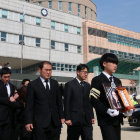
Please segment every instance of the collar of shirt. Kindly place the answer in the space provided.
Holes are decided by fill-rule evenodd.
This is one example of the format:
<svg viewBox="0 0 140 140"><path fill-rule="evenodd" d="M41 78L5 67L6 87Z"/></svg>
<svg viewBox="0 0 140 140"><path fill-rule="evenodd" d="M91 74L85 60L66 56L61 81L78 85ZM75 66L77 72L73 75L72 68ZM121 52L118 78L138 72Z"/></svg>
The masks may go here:
<svg viewBox="0 0 140 140"><path fill-rule="evenodd" d="M45 79L40 76L40 80L41 80L45 88L46 88L46 84ZM48 79L48 84L50 90L50 79Z"/></svg>
<svg viewBox="0 0 140 140"><path fill-rule="evenodd" d="M82 81L79 80L77 76L76 78L79 84L81 84Z"/></svg>
<svg viewBox="0 0 140 140"><path fill-rule="evenodd" d="M103 71L102 73L109 79L110 77L114 77L112 76L107 73Z"/></svg>

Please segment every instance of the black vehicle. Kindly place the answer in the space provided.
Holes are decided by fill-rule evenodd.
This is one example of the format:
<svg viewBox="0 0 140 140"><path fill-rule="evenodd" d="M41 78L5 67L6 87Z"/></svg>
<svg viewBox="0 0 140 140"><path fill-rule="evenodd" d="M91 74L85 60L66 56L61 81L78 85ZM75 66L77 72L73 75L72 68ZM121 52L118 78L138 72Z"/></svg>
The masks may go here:
<svg viewBox="0 0 140 140"><path fill-rule="evenodd" d="M135 107L135 111L133 112L132 116L128 118L128 123L129 121L130 126L140 126L140 104L138 104L133 107Z"/></svg>

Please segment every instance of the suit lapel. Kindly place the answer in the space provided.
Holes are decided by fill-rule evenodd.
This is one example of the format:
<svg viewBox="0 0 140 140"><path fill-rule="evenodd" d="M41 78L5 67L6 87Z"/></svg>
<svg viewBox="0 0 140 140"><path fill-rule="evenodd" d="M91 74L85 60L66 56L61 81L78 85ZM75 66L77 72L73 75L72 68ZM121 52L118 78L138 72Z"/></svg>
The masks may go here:
<svg viewBox="0 0 140 140"><path fill-rule="evenodd" d="M40 89L42 93L46 94L46 90L40 78L38 78L37 81L39 88Z"/></svg>

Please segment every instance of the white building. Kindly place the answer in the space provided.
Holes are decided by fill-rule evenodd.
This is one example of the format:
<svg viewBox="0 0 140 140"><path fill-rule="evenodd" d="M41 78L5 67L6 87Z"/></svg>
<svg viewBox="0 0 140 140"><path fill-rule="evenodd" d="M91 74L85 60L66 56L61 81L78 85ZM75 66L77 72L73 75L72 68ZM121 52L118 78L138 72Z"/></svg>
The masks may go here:
<svg viewBox="0 0 140 140"><path fill-rule="evenodd" d="M8 65L11 66L15 73L21 73L21 67L23 67L23 73L27 74L31 74L36 73L37 68L37 64L42 61L49 60L53 63L53 76L66 77L75 77L75 71L76 65L83 62L83 51L82 28L82 20L80 17L61 12L62 11L56 11L51 9L47 9L49 15L45 16L41 15L41 10L43 7L31 4L23 1L15 0L0 0L0 65L10 64ZM23 38L24 42L22 46L22 35L24 36Z"/></svg>

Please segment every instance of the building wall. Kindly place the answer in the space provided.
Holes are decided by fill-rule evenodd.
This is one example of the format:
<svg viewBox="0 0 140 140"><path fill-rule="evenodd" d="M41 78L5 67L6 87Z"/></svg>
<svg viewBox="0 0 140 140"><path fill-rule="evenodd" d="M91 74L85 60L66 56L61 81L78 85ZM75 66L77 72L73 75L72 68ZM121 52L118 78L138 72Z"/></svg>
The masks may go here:
<svg viewBox="0 0 140 140"><path fill-rule="evenodd" d="M90 0L75 0L77 1L73 0L61 0L62 3L62 11L68 13L69 13L68 8L68 3L71 2L72 4L72 12L71 14L78 16L78 4L80 4L80 17L85 19L96 20L96 15L97 17L96 10L96 5ZM59 10L59 2L60 0L44 0L46 1L42 0L30 0L31 3L35 3L35 4L43 6L48 8L48 1L52 1L52 9L57 10ZM87 18L85 15L85 7L87 7Z"/></svg>
<svg viewBox="0 0 140 140"><path fill-rule="evenodd" d="M10 0L6 1L0 0L0 60L10 60L7 58L11 58L11 61L15 61L12 63L15 63L21 59L21 52L22 46L19 42L19 37L23 31L24 36L23 55L24 63L28 63L29 60L31 65L34 59L34 65L36 60L37 64L40 61L49 60L54 63L68 65L69 67L74 66L78 64L83 62L83 54L82 47L83 49L82 38L82 19L79 17L58 11L53 10L48 8L48 15L49 16L45 17L41 15L41 10L43 7L25 2L16 0ZM58 76L62 76L73 77L75 76L75 71L71 71L70 68L68 71L54 70L53 74ZM24 8L25 20L24 24L20 20L20 16L23 12ZM7 17L3 19L3 10L7 10ZM51 41L55 41L55 48L51 50ZM2 36L3 32L6 33L6 37L5 41L2 41ZM36 46L36 40L38 37L40 40L40 46ZM64 45L68 44L69 48L66 52ZM37 19L38 17L41 25L36 25ZM66 24L68 27L68 31L63 30ZM52 22L55 22L55 29L52 28ZM78 52L78 46L81 46L81 52ZM80 33L76 33L78 29L80 29ZM21 68L19 62L17 65ZM58 73L61 75L57 75Z"/></svg>
<svg viewBox="0 0 140 140"><path fill-rule="evenodd" d="M93 59L101 57L101 55L102 55L107 52L115 53L120 59L122 57L121 54L121 53L126 54L128 58L125 59L132 59L132 61L135 61L140 62L140 40L140 33L138 33L130 31L120 28L109 25L102 23L94 21L88 20L83 20L83 43L84 49L83 47L84 55L84 63L86 63ZM115 41L117 42L113 42L109 41L108 37L108 33L110 34L114 34L118 36L125 37L129 37L126 39L132 39L132 41L134 41L130 46L130 44L126 45L126 42L122 43ZM124 80L126 79L122 80L124 86L133 86L130 84L130 80ZM95 35L95 32L92 31L91 30L89 34L88 31L89 33L88 28L97 29L96 31L98 31L97 35ZM91 46L95 48L96 49L92 51L94 52L89 52L89 46ZM89 83L91 81L91 77L93 77L93 74L90 74L88 79ZM132 44L136 42L136 40L138 44L136 45ZM104 33L107 33L107 37L106 34L105 37L104 35ZM101 31L105 31L106 32L101 33ZM98 51L100 47L100 52L98 52ZM101 36L104 36L103 38ZM122 41L124 41L123 39ZM137 56L137 60L136 58Z"/></svg>

